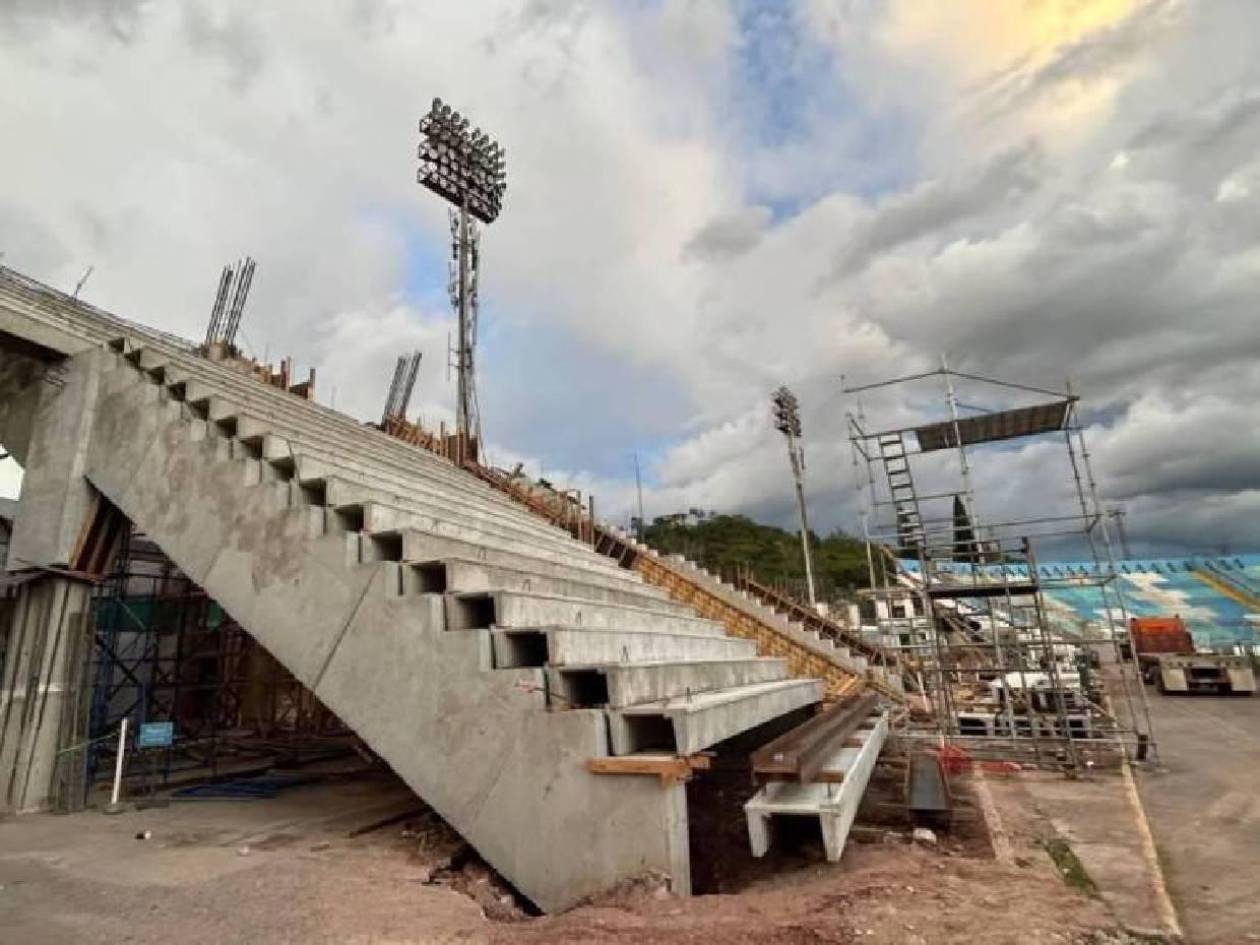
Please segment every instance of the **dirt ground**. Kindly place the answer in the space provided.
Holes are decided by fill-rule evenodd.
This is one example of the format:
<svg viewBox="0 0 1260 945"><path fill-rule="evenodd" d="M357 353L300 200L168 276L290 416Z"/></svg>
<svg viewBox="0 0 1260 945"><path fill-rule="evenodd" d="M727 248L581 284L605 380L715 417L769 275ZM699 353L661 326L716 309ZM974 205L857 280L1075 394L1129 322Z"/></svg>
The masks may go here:
<svg viewBox="0 0 1260 945"><path fill-rule="evenodd" d="M494 942L569 943L600 941L648 943L841 943L862 942L903 945L1043 943L1139 942L1119 931L1104 906L1064 886L1045 863L1003 868L993 861L946 857L935 851L903 845L853 844L837 866L820 865L758 882L740 894L704 896L682 901L639 894L533 921L522 928L496 931Z"/></svg>
<svg viewBox="0 0 1260 945"><path fill-rule="evenodd" d="M518 943L636 942L823 943L1095 943L1139 941L1121 933L1106 901L1085 895L1062 882L1043 852L1003 866L977 845L970 826L957 841L943 834L935 847L914 847L886 823L861 829L839 865L827 865L809 835L795 840L770 869L746 869L732 862L722 874L740 892L678 899L649 879L562 915L535 918L431 814L401 818L416 802L395 780L379 775L292 788L271 800L194 802L109 816L93 811L68 816L34 815L0 822L0 941L37 945L69 943L334 943ZM717 857L744 855L722 846Z"/></svg>
<svg viewBox="0 0 1260 945"><path fill-rule="evenodd" d="M1148 688L1148 700L1161 761L1160 768L1139 774L1138 783L1171 894L1188 940L1196 945L1228 945L1260 941L1260 794L1260 697L1164 696Z"/></svg>

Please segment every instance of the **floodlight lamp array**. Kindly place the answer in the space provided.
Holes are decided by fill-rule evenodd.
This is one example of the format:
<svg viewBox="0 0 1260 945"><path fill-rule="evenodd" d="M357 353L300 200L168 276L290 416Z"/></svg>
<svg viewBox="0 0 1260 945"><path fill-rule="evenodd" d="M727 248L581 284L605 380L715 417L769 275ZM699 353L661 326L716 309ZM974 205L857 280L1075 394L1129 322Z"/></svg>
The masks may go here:
<svg viewBox="0 0 1260 945"><path fill-rule="evenodd" d="M506 185L506 150L479 128L470 128L469 120L435 97L429 113L419 120L419 130L423 138L417 151L420 164L417 175L418 182L458 207L466 205L472 215L486 224L493 222L499 214Z"/></svg>
<svg viewBox="0 0 1260 945"><path fill-rule="evenodd" d="M802 427L799 415L799 406L796 396L784 385L774 392L772 399L773 416L776 429L785 435L800 439L802 433Z"/></svg>

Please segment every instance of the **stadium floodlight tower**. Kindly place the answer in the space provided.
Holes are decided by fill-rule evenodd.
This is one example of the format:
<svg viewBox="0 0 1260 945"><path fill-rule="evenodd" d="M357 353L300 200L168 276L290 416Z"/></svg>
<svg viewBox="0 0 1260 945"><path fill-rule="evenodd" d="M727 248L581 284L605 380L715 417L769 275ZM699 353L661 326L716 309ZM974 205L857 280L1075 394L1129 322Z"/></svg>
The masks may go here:
<svg viewBox="0 0 1260 945"><path fill-rule="evenodd" d="M804 453L800 442L802 431L797 398L786 386L780 386L772 396L772 407L775 426L786 438L794 483L799 515L808 594L811 607L817 609L804 491Z"/></svg>
<svg viewBox="0 0 1260 945"><path fill-rule="evenodd" d="M488 225L498 217L506 185L505 150L479 128L470 128L469 120L435 97L430 110L419 122L420 133L418 182L451 204L452 262L450 268L450 297L458 318L456 360L458 383L456 421L462 459L468 443L478 436L480 426L474 380L474 356L478 307L479 255L479 231L474 219Z"/></svg>

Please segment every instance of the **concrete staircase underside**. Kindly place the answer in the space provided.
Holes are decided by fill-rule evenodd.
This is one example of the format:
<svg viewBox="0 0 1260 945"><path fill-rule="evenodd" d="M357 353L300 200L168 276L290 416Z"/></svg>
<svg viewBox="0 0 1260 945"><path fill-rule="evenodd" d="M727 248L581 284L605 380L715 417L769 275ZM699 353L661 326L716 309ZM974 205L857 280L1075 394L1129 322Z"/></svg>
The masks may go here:
<svg viewBox="0 0 1260 945"><path fill-rule="evenodd" d="M57 293L19 282L0 269L0 380L15 335L58 361L59 384L28 383L13 392L27 401L29 440L20 445L27 472L10 555L25 566L66 564L94 486L351 727L490 862L544 910L561 908L647 869L669 874L678 890L690 888L685 784L650 777L589 774L587 759L623 754L692 754L822 699L822 683L790 676L784 660L757 657L754 642L727 636L721 624L701 617L450 464L340 415L199 358L180 344L98 314ZM0 443L18 435L0 413Z"/></svg>

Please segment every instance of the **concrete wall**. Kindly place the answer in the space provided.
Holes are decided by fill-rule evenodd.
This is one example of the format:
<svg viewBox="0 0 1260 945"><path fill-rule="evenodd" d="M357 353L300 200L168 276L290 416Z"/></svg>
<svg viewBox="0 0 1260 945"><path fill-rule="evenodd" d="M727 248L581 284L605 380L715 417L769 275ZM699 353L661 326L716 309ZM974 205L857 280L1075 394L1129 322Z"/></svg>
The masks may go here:
<svg viewBox="0 0 1260 945"><path fill-rule="evenodd" d="M96 337L102 334L100 329L62 313L53 314L38 307L31 309L29 300L15 304L12 309L6 306L0 307L0 345L11 347L18 345L28 349L38 349L41 356L54 357L77 354L98 346L102 338ZM13 273L0 265L0 283L7 292L11 287ZM62 295L62 300L70 298Z"/></svg>
<svg viewBox="0 0 1260 945"><path fill-rule="evenodd" d="M73 731L74 685L82 669L90 608L90 587L82 583L49 576L22 585L13 604L6 642L3 675L0 679L0 809L21 812L47 808L54 791L58 751L65 746L66 732Z"/></svg>
<svg viewBox="0 0 1260 945"><path fill-rule="evenodd" d="M25 464L39 396L41 381L47 366L44 362L20 353L11 347L5 347L3 337L0 337L0 442L20 465Z"/></svg>
<svg viewBox="0 0 1260 945"><path fill-rule="evenodd" d="M19 458L24 468L23 490L9 547L8 567L11 571L33 566L67 565L91 505L92 493L84 477L87 452L97 418L96 406L102 365L109 353L94 348L54 365L17 393L24 402L33 404L29 417L9 417L16 429L23 422L31 423L25 454ZM0 374L13 379L21 374L21 357L0 348ZM0 441L9 446L5 429L0 427Z"/></svg>
<svg viewBox="0 0 1260 945"><path fill-rule="evenodd" d="M0 576L5 570L5 564L7 559L11 533L11 520L0 518ZM4 596L3 591L0 591L0 597ZM16 502L14 510L16 512Z"/></svg>

